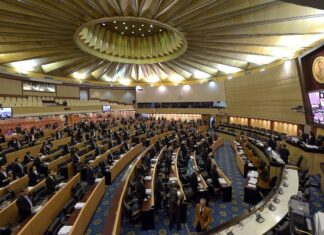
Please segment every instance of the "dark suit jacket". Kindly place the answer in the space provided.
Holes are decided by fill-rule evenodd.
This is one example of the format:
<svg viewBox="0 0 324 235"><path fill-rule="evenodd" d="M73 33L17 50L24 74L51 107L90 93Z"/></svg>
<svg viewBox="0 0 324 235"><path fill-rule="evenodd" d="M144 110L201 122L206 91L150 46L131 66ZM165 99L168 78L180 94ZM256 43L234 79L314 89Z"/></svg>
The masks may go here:
<svg viewBox="0 0 324 235"><path fill-rule="evenodd" d="M27 217L31 215L31 211L32 207L25 197L21 195L17 198L16 203L20 219L20 223L21 222L27 218ZM30 201L32 201L31 198Z"/></svg>
<svg viewBox="0 0 324 235"><path fill-rule="evenodd" d="M79 156L77 154L73 154L71 159L73 164L75 164L75 165L79 163Z"/></svg>
<svg viewBox="0 0 324 235"><path fill-rule="evenodd" d="M57 181L56 177L52 176L53 177L47 176L45 181L48 194L53 194L55 191L57 183Z"/></svg>
<svg viewBox="0 0 324 235"><path fill-rule="evenodd" d="M41 175L34 173L36 172L31 171L30 170L28 174L29 180L29 181L28 185L30 186L34 186L39 182L40 176Z"/></svg>
<svg viewBox="0 0 324 235"><path fill-rule="evenodd" d="M146 188L144 184L140 181L137 181L136 186L136 196L139 201L140 205L142 203L145 198L147 198L146 191L145 193Z"/></svg>
<svg viewBox="0 0 324 235"><path fill-rule="evenodd" d="M10 181L8 177L8 173L6 177L3 172L0 172L0 187L3 187L9 184Z"/></svg>
<svg viewBox="0 0 324 235"><path fill-rule="evenodd" d="M12 170L13 176L14 178L19 177L19 178L23 176L24 174L24 172L22 164L20 164L20 166L16 163L14 163Z"/></svg>
<svg viewBox="0 0 324 235"><path fill-rule="evenodd" d="M94 169L93 169L90 167L88 167L87 170L87 179L88 185L93 185L95 183L96 175Z"/></svg>
<svg viewBox="0 0 324 235"><path fill-rule="evenodd" d="M23 160L24 164L26 164L32 161L32 158L26 154L24 157L24 162Z"/></svg>
<svg viewBox="0 0 324 235"><path fill-rule="evenodd" d="M193 191L196 192L198 191L198 184L197 175L194 173L193 172L190 176L189 180L190 184L190 187L191 185Z"/></svg>

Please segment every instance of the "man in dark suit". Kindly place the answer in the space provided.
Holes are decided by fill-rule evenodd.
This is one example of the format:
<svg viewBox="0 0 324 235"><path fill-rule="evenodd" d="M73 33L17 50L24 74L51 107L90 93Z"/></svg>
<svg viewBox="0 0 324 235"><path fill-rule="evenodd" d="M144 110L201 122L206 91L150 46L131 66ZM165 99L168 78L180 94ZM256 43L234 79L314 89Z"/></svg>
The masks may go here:
<svg viewBox="0 0 324 235"><path fill-rule="evenodd" d="M287 149L285 144L283 144L281 148L280 147L279 152L280 156L285 163L286 164L288 164L288 160L290 153L288 149Z"/></svg>
<svg viewBox="0 0 324 235"><path fill-rule="evenodd" d="M28 175L29 179L28 186L34 186L39 182L41 177L40 176L40 175L37 170L36 166L33 165L30 169Z"/></svg>
<svg viewBox="0 0 324 235"><path fill-rule="evenodd" d="M13 164L12 171L13 177L14 179L18 178L22 178L20 177L24 176L24 171L23 166L20 159L18 158L16 158L14 163Z"/></svg>
<svg viewBox="0 0 324 235"><path fill-rule="evenodd" d="M87 182L89 186L91 186L95 183L96 175L96 174L94 170L89 163L88 163L86 167L87 167Z"/></svg>
<svg viewBox="0 0 324 235"><path fill-rule="evenodd" d="M57 187L57 183L58 183L57 179L56 174L53 170L51 170L46 178L45 182L47 190L47 193L50 195L54 193Z"/></svg>
<svg viewBox="0 0 324 235"><path fill-rule="evenodd" d="M165 188L163 182L162 175L163 177L162 173L159 173L158 177L155 183L155 193L154 191L155 199L155 204L156 209L160 209L161 207L161 203Z"/></svg>
<svg viewBox="0 0 324 235"><path fill-rule="evenodd" d="M193 196L196 201L198 194L198 182L197 175L198 177L198 172L194 171L190 176L189 181L191 187L193 191Z"/></svg>
<svg viewBox="0 0 324 235"><path fill-rule="evenodd" d="M108 154L107 160L109 165L112 165L114 161L114 157L112 153Z"/></svg>
<svg viewBox="0 0 324 235"><path fill-rule="evenodd" d="M171 231L175 223L176 225L177 223L177 229L179 230L181 227L181 208L183 200L183 196L180 191L180 187L178 184L174 184L170 190L169 209L169 228Z"/></svg>
<svg viewBox="0 0 324 235"><path fill-rule="evenodd" d="M0 177L0 187L3 187L9 184L10 180L10 178L7 172L6 173L6 168L5 166L1 166Z"/></svg>
<svg viewBox="0 0 324 235"><path fill-rule="evenodd" d="M144 178L141 174L141 176L139 176L136 184L136 196L139 202L140 207L142 206L144 199L147 199L148 197L146 193L146 188L144 182Z"/></svg>
<svg viewBox="0 0 324 235"><path fill-rule="evenodd" d="M29 151L25 154L24 159L23 163L25 164L25 165L34 160L33 159L31 156L30 152Z"/></svg>
<svg viewBox="0 0 324 235"><path fill-rule="evenodd" d="M16 205L18 209L19 217L19 222L21 222L23 221L31 215L32 211L32 200L29 198L28 193L28 188L25 188L18 197L16 201Z"/></svg>

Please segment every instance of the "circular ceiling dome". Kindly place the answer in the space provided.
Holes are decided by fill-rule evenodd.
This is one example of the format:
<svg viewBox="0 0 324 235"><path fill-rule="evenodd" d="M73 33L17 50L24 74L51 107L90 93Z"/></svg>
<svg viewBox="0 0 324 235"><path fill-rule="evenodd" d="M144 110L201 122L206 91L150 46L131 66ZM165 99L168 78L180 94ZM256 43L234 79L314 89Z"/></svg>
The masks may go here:
<svg viewBox="0 0 324 235"><path fill-rule="evenodd" d="M144 18L132 17L110 17L93 20L82 25L75 30L74 39L76 44L83 51L100 58L115 62L134 64L150 64L168 61L176 58L182 55L187 50L187 41L183 34L173 27L161 22Z"/></svg>

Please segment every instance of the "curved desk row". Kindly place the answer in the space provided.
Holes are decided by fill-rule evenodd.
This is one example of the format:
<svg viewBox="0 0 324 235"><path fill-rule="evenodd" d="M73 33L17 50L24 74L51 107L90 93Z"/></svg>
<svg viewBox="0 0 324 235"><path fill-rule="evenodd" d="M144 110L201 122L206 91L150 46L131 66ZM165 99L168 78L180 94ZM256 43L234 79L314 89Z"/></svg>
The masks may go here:
<svg viewBox="0 0 324 235"><path fill-rule="evenodd" d="M219 178L222 180L219 180L222 192L223 192L223 202L230 202L232 199L232 183L231 181L219 167L214 159L212 159L212 165L214 165L219 176ZM211 147L212 148L213 156L215 152L216 151L224 145L224 140L221 138L216 139L218 140L213 141L213 143Z"/></svg>
<svg viewBox="0 0 324 235"><path fill-rule="evenodd" d="M16 204L16 200L14 200L4 207L0 212L0 226L4 226L8 224L13 224L17 223L18 216L18 212ZM68 173L68 178L72 177L73 173L73 170L72 163L68 163L70 161L71 154L69 153L65 155L55 160L54 160L47 165L49 170L52 170L57 171L59 166L65 163L67 163ZM16 180L8 186L10 190L17 192L24 188L28 186L28 182L29 180L27 175L25 175L25 176L21 178ZM86 153L80 157L80 162L84 162L86 158L90 154L94 154L94 150L91 151ZM31 192L45 184L45 180L43 180L31 189ZM82 148L87 148L90 146L83 146L83 142L76 145ZM101 144L101 140L96 143ZM5 192L6 188L1 191Z"/></svg>
<svg viewBox="0 0 324 235"><path fill-rule="evenodd" d="M229 222L222 225L217 229L212 230L204 234L218 234L225 235L231 232L234 234L248 234L261 235L272 229L274 227L288 214L288 203L291 197L292 196L298 194L298 174L297 170L293 169L289 169L289 167L285 167L283 175L284 174L287 179L282 181L279 186L275 191L271 193L253 209L249 214L240 216L236 218ZM264 218L264 222L262 223L257 222L256 219L258 214ZM269 210L269 204L272 203L276 207L275 211ZM278 198L280 202L276 203L274 202L274 198ZM288 186L286 188L283 184L283 181L287 182Z"/></svg>
<svg viewBox="0 0 324 235"><path fill-rule="evenodd" d="M169 131L155 136L150 139L150 146L143 151L143 144L141 143L138 144L128 152L126 153L129 157L125 158L125 160L119 159L115 166L110 169L116 176L123 170L125 166L137 157L134 163L129 166L128 173L124 177L121 182L112 200L116 202L111 205L110 211L108 215L108 222L106 227L105 225L105 233L110 234L120 234L120 229L122 217L123 200L125 199L128 190L130 179L134 178L135 170L135 166L141 163L143 157L145 156L158 140L164 138L165 136L173 133L173 131ZM119 160L122 163L118 164Z"/></svg>

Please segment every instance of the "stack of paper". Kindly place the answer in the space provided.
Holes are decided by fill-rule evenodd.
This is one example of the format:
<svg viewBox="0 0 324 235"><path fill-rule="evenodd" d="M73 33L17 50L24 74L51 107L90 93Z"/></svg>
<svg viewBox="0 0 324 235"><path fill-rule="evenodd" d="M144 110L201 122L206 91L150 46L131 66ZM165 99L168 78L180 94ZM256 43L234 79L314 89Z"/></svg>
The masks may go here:
<svg viewBox="0 0 324 235"><path fill-rule="evenodd" d="M75 204L74 208L77 209L82 209L84 207L85 203L81 203L79 202Z"/></svg>
<svg viewBox="0 0 324 235"><path fill-rule="evenodd" d="M226 184L226 182L224 178L218 178L219 183L222 184Z"/></svg>
<svg viewBox="0 0 324 235"><path fill-rule="evenodd" d="M150 180L153 178L150 176L145 176L144 179L145 180L149 181Z"/></svg>
<svg viewBox="0 0 324 235"><path fill-rule="evenodd" d="M145 190L146 194L151 194L152 190L151 189L147 189Z"/></svg>
<svg viewBox="0 0 324 235"><path fill-rule="evenodd" d="M66 226L66 225L62 227L57 234L60 235L68 235L70 232L72 228L72 226Z"/></svg>

